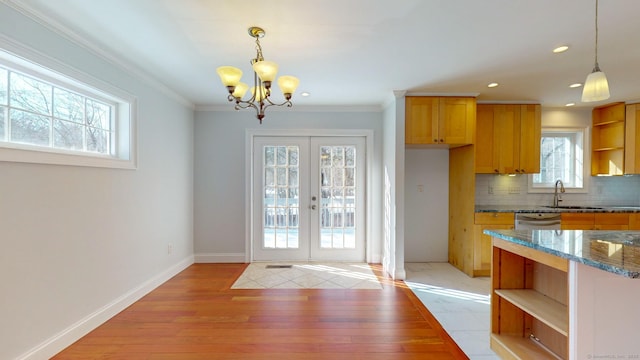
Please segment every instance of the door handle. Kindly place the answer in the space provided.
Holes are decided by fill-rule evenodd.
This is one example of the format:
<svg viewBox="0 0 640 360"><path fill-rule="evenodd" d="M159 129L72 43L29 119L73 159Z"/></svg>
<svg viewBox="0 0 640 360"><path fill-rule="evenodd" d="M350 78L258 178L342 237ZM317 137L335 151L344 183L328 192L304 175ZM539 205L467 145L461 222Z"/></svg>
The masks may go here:
<svg viewBox="0 0 640 360"><path fill-rule="evenodd" d="M316 210L316 205L312 205L309 207L313 210Z"/></svg>

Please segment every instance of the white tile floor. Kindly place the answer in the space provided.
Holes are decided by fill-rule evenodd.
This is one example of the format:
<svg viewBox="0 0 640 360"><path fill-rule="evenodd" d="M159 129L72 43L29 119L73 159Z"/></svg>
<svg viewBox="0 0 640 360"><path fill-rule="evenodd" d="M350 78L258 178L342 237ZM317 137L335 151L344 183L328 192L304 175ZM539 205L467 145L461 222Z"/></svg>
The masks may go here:
<svg viewBox="0 0 640 360"><path fill-rule="evenodd" d="M448 263L407 263L405 266L407 273L406 283L471 360L500 359L489 347L490 322L490 278L486 277L474 278L469 277Z"/></svg>
<svg viewBox="0 0 640 360"><path fill-rule="evenodd" d="M313 288L318 289L382 289L380 282L367 264L340 263L322 263L298 262L272 263L256 262L249 265L231 288L236 289L260 289L264 288L285 289ZM291 268L267 268L267 265L291 265Z"/></svg>

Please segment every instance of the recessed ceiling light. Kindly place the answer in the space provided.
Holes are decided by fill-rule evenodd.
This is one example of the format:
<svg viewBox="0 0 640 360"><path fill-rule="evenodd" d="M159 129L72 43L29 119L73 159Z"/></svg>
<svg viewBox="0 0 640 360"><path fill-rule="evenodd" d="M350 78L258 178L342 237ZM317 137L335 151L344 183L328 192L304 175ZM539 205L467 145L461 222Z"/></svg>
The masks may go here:
<svg viewBox="0 0 640 360"><path fill-rule="evenodd" d="M575 106L575 103L568 103L564 105L567 107Z"/></svg>
<svg viewBox="0 0 640 360"><path fill-rule="evenodd" d="M310 96L310 93L306 92L303 92L300 94L302 97L306 97Z"/></svg>
<svg viewBox="0 0 640 360"><path fill-rule="evenodd" d="M487 87L492 88L497 87L499 84L495 82L491 82L493 83L489 83L487 86Z"/></svg>
<svg viewBox="0 0 640 360"><path fill-rule="evenodd" d="M554 53L561 53L566 51L570 48L567 46L565 44L554 49L553 50Z"/></svg>
<svg viewBox="0 0 640 360"><path fill-rule="evenodd" d="M577 88L582 86L584 84L580 83L574 83L568 86L571 88Z"/></svg>

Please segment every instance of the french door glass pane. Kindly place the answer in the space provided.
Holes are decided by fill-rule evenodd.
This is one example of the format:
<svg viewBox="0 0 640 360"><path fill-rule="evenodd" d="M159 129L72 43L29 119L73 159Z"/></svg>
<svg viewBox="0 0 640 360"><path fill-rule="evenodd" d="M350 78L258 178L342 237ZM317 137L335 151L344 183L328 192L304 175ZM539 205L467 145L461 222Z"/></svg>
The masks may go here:
<svg viewBox="0 0 640 360"><path fill-rule="evenodd" d="M355 201L356 167L356 151L355 146L322 146L320 150L320 162L321 166L320 173L321 195L320 212L321 232L320 247L324 249L352 249L356 247L355 236L355 212L356 206Z"/></svg>
<svg viewBox="0 0 640 360"><path fill-rule="evenodd" d="M263 151L263 167L264 171L263 194L263 236L263 247L274 249L294 249L299 247L299 212L300 208L299 191L299 146L264 146Z"/></svg>

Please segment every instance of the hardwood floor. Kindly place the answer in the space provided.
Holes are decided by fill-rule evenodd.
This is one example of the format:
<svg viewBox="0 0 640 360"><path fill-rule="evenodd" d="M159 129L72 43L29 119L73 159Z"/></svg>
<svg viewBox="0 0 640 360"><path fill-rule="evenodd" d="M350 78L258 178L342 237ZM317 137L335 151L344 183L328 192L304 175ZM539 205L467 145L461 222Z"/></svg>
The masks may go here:
<svg viewBox="0 0 640 360"><path fill-rule="evenodd" d="M350 359L468 359L414 294L400 282L383 280L383 290L313 289L292 289L230 290L231 286L247 264L194 264L57 355L54 359L257 359ZM373 269L379 277L381 271Z"/></svg>

